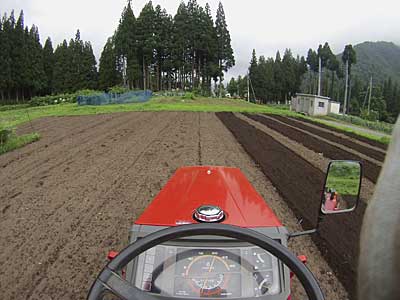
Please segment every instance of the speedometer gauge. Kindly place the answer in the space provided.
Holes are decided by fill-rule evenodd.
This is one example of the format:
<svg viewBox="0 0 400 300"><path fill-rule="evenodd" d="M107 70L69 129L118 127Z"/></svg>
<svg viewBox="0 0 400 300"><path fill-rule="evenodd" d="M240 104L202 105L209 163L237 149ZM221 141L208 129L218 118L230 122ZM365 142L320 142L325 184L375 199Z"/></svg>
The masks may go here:
<svg viewBox="0 0 400 300"><path fill-rule="evenodd" d="M240 251L229 252L224 250L208 249L197 250L193 249L183 249L177 254L176 275L180 277L179 284L175 290L175 294L182 295L190 295L202 297L225 297L230 296L234 293L240 293L240 272L240 256Z"/></svg>

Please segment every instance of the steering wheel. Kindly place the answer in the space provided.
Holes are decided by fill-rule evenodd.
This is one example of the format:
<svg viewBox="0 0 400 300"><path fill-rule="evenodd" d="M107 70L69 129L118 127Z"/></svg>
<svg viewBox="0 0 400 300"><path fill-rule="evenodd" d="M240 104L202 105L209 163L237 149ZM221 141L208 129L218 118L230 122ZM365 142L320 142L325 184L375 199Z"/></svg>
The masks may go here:
<svg viewBox="0 0 400 300"><path fill-rule="evenodd" d="M286 265L297 277L303 286L310 300L324 300L323 294L314 276L302 262L284 246L270 238L262 234L252 230L225 224L199 224L185 225L164 229L148 235L125 248L122 252L106 265L93 284L88 295L88 300L100 300L106 292L110 292L125 300L158 300L159 298L139 289L121 277L118 273L131 261L145 251L153 247L171 240L190 236L205 235L221 236L233 238L255 245L267 251L276 257Z"/></svg>

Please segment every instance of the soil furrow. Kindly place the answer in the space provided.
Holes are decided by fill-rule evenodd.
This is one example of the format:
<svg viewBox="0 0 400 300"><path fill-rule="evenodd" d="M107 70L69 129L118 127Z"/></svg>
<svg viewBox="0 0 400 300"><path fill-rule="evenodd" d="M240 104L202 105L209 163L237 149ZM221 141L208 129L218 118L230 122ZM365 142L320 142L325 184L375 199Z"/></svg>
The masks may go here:
<svg viewBox="0 0 400 300"><path fill-rule="evenodd" d="M52 147L53 147L51 155L48 151L49 144L37 143L32 144L32 147L36 148L36 150L32 152L35 159L31 161L29 160L23 160L31 163L27 165L22 164L19 168L11 168L14 170L10 173L14 175L14 180L18 179L21 176L26 176L27 173L31 172L35 173L38 167L41 167L45 164L50 163L54 160L59 160L60 157L64 157L64 162L72 158L77 154L73 146L78 146L87 145L88 148L95 139L103 138L106 135L111 138L109 131L114 130L112 126L117 127L130 119L128 115L124 115L122 118L114 119L120 121L116 124L108 119L104 120L97 125L81 127L80 129L76 130L71 134L67 134L65 138L57 138L51 141ZM4 170L5 174L10 174L8 169ZM57 150L53 148L57 146ZM73 137L79 137L77 139ZM0 181L2 179L0 175Z"/></svg>
<svg viewBox="0 0 400 300"><path fill-rule="evenodd" d="M271 118L276 119L289 125L302 129L306 131L322 137L335 143L348 147L357 151L367 156L375 159L381 162L383 162L385 158L385 153L371 149L360 144L337 136L328 132L312 127L293 119L287 118L282 116L272 115L267 115Z"/></svg>
<svg viewBox="0 0 400 300"><path fill-rule="evenodd" d="M308 123L327 129L350 137L360 141L366 143L384 150L387 150L388 146L388 145L360 136L351 132L344 131L324 124L307 119L305 119L301 118L300 121ZM292 118L292 119L297 120L296 118Z"/></svg>
<svg viewBox="0 0 400 300"><path fill-rule="evenodd" d="M359 156L332 145L324 143L317 138L311 136L291 127L264 117L256 115L244 114L248 117L267 126L272 129L290 138L319 153L323 153L323 155L329 158L337 160L347 160L345 159L362 161L364 166L365 172L365 176L373 182L376 183L380 173L381 167L374 164L368 160L364 159Z"/></svg>
<svg viewBox="0 0 400 300"><path fill-rule="evenodd" d="M285 200L294 211L298 217L304 220L303 224L305 229L315 225L318 215L322 187L324 180L324 173L314 167L291 150L287 148L273 138L230 113L217 113L217 115L224 124L232 133L238 141L261 168L263 172L271 181ZM342 283L355 300L355 282L357 266L357 259L359 248L358 243L365 206L361 200L361 205L356 211L346 215L339 215L327 217L320 225L319 234L314 238L320 249Z"/></svg>

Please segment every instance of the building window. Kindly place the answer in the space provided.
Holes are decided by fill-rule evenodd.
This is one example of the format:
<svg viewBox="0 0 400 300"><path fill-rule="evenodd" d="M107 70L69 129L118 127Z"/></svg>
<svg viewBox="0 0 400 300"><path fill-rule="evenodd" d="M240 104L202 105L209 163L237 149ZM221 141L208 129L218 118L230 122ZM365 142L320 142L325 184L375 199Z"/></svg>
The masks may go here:
<svg viewBox="0 0 400 300"><path fill-rule="evenodd" d="M324 108L325 107L325 103L323 102L319 102L318 105L320 108Z"/></svg>

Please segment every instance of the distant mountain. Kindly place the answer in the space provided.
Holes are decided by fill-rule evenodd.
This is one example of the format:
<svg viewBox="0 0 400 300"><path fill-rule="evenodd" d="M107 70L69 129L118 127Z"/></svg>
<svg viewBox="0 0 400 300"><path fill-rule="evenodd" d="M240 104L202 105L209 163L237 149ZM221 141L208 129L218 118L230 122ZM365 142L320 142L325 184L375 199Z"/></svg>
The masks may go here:
<svg viewBox="0 0 400 300"><path fill-rule="evenodd" d="M381 82L390 77L395 81L400 82L400 47L391 42L385 42L382 41L378 42L365 42L354 46L357 56L357 64L352 67L352 74L356 75L364 81L368 81L372 74L374 82ZM337 56L341 57L341 54Z"/></svg>

